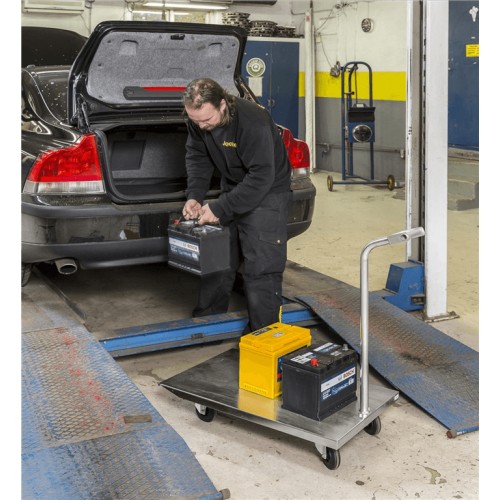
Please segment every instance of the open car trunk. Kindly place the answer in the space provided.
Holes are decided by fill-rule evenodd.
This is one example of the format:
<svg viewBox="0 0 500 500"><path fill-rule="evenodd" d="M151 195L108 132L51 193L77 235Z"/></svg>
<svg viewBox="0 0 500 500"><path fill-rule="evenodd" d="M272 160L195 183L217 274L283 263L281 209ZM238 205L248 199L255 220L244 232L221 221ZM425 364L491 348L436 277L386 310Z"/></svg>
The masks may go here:
<svg viewBox="0 0 500 500"><path fill-rule="evenodd" d="M183 118L183 94L190 81L201 76L217 80L229 93L242 96L247 90L241 80L240 68L247 33L242 27L183 23L106 21L97 26L74 61L68 78L68 124L76 126L83 134L92 131L98 134L104 147L108 190L117 203L179 200L184 197L186 187L185 146L187 131ZM215 177L211 188L219 190L219 182Z"/></svg>
<svg viewBox="0 0 500 500"><path fill-rule="evenodd" d="M107 152L107 169L110 186L114 195L121 200L152 201L184 199L187 180L185 161L185 145L187 137L187 128L184 122L176 124L165 124L141 126L120 126L105 132L100 132L101 138L104 133ZM212 179L211 190L218 190L220 186L219 178L215 175Z"/></svg>

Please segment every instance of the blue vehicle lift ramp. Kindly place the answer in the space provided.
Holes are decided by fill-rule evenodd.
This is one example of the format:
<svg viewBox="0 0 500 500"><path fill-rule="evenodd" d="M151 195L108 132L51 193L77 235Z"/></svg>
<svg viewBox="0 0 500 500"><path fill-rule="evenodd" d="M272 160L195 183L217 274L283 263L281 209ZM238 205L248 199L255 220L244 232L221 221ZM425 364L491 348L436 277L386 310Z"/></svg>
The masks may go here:
<svg viewBox="0 0 500 500"><path fill-rule="evenodd" d="M184 441L154 408L121 368L90 333L80 324L69 321L54 310L37 304L40 322L22 333L22 497L34 499L141 498L149 500L175 498L183 498L207 500L229 498L229 491L216 489Z"/></svg>
<svg viewBox="0 0 500 500"><path fill-rule="evenodd" d="M238 338L248 322L248 318L245 312L234 312L184 320L175 320L163 323L120 329L111 337L99 340L102 345L113 357L117 357L172 348ZM283 304L282 321L288 324L308 324L318 322L318 318L309 308L297 303Z"/></svg>

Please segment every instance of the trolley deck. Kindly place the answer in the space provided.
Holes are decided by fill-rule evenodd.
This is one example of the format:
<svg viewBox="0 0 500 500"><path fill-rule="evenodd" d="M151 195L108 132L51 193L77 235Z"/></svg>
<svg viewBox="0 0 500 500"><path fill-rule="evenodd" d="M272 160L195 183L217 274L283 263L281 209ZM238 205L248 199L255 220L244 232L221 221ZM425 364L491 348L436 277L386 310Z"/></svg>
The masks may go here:
<svg viewBox="0 0 500 500"><path fill-rule="evenodd" d="M216 412L250 421L314 443L325 460L328 449L338 450L364 428L369 432L381 426L378 422L373 424L386 407L390 406L399 396L400 392L370 383L370 414L360 418L359 401L355 401L336 413L326 418L320 422L281 408L282 397L272 399L238 388L239 349L233 348L221 354L164 381L159 384L181 398L197 403L197 411L201 419L210 421Z"/></svg>

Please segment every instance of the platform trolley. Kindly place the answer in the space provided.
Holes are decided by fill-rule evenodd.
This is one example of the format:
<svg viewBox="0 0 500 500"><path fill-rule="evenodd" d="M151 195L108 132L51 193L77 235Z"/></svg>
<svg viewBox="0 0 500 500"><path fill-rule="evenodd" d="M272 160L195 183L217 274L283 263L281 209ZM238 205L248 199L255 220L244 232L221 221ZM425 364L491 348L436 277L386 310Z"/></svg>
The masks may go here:
<svg viewBox="0 0 500 500"><path fill-rule="evenodd" d="M239 349L233 348L164 381L159 384L179 397L194 403L197 416L204 422L211 422L217 413L249 421L314 443L326 467L332 470L337 469L341 464L340 448L363 430L371 435L377 435L381 430L380 415L400 397L398 391L369 382L369 310L368 261L369 253L375 248L384 245L402 243L424 235L424 229L419 227L395 233L372 241L365 246L360 257L360 328L361 346L359 388L359 398L335 413L320 421L283 409L281 397L271 399L239 388L238 378L239 370Z"/></svg>

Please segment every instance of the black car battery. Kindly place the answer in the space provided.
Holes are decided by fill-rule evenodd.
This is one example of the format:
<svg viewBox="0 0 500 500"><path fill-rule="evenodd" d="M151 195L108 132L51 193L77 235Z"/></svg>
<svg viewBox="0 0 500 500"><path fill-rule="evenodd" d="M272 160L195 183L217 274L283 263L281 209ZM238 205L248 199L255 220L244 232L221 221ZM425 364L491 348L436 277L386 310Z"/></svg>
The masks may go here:
<svg viewBox="0 0 500 500"><path fill-rule="evenodd" d="M227 271L230 267L230 252L229 229L218 225L200 225L194 220L176 222L168 226L168 238L169 242L168 263L171 266L198 276L203 276L218 272Z"/></svg>
<svg viewBox="0 0 500 500"><path fill-rule="evenodd" d="M320 421L336 412L357 399L356 395L358 376L357 362L358 358L356 353L346 345L343 346L329 342L321 344L315 344L295 351L282 358L282 407L287 410Z"/></svg>

